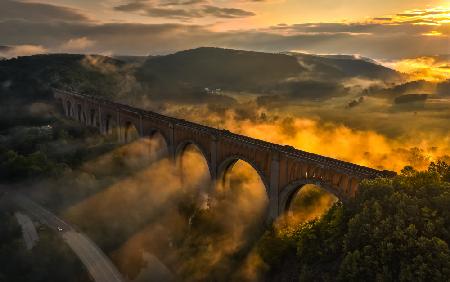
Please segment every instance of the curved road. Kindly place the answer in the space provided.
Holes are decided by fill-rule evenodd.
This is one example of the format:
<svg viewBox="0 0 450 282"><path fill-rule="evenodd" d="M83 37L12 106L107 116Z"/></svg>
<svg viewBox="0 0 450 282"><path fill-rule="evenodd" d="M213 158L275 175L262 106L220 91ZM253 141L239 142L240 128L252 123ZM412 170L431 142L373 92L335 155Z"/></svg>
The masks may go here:
<svg viewBox="0 0 450 282"><path fill-rule="evenodd" d="M28 215L23 214L19 212L15 213L16 218L22 229L22 233L23 237L27 250L31 250L36 243L39 239L36 229L32 221L29 217Z"/></svg>
<svg viewBox="0 0 450 282"><path fill-rule="evenodd" d="M68 224L41 206L22 195L18 194L12 194L11 197L28 215L34 218L60 234L65 241L80 259L87 269L93 279L97 282L121 282L125 281L122 276L109 259L88 237L83 234L78 232Z"/></svg>

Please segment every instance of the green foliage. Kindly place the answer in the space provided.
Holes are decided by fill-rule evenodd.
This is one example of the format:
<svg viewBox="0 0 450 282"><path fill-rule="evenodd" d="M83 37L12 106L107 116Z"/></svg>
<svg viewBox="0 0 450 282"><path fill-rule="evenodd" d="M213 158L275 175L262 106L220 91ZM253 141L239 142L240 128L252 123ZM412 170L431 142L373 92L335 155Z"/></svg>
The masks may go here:
<svg viewBox="0 0 450 282"><path fill-rule="evenodd" d="M7 139L4 143L4 146L22 154L30 154L40 149L41 144L43 144L53 141L52 133L52 129L47 126L44 127L17 127L12 129L8 131Z"/></svg>
<svg viewBox="0 0 450 282"><path fill-rule="evenodd" d="M31 154L27 155L21 155L14 151L10 150L0 150L0 179L3 179L9 181L19 180L31 177L36 177L45 175L49 175L58 171L59 166L47 158L45 154L40 151L37 151Z"/></svg>
<svg viewBox="0 0 450 282"><path fill-rule="evenodd" d="M51 109L45 109L37 113L31 106L35 103L41 103L50 106L54 106L54 99L51 87L108 97L116 96L130 88L129 77L132 67L118 60L102 56L94 56L63 54L54 54L50 55L39 55L19 57L8 60L0 60L0 131L17 126L40 126L47 125L54 120L54 112L61 111L61 107L55 107Z"/></svg>
<svg viewBox="0 0 450 282"><path fill-rule="evenodd" d="M437 163L432 162L430 165L428 170L430 173L437 174L443 181L450 182L450 165L442 161L438 161Z"/></svg>
<svg viewBox="0 0 450 282"><path fill-rule="evenodd" d="M65 169L77 167L89 159L95 157L104 153L112 148L111 144L105 144L92 128L85 128L75 123L61 120L56 120L50 125L38 127L14 127L7 131L5 137L0 140L0 182L14 182L51 176L60 175Z"/></svg>
<svg viewBox="0 0 450 282"><path fill-rule="evenodd" d="M401 175L391 179L380 178L363 182L355 198L345 205L335 204L322 218L296 227L292 230L280 230L266 234L265 239L260 242L260 253L265 261L272 266L272 272L281 271L280 264L274 257L278 258L288 257L295 247L300 281L450 281L450 197L449 166L443 162L430 164L428 171L419 172L410 167L404 169Z"/></svg>
<svg viewBox="0 0 450 282"><path fill-rule="evenodd" d="M23 96L32 97L51 98L51 93L48 89L48 86L69 88L82 92L88 92L108 96L115 92L112 89L120 87L123 71L124 63L118 60L102 56L96 55L89 56L74 54L54 54L50 55L38 55L14 58L0 62L0 76L3 81L10 81L9 91L19 93Z"/></svg>
<svg viewBox="0 0 450 282"><path fill-rule="evenodd" d="M283 258L291 254L295 254L295 236L291 233L287 232L287 230L283 230L283 232L279 232L276 228L272 228L265 232L265 233L259 241L258 244L258 251L263 258L264 258L265 262L273 268L278 268L282 266Z"/></svg>

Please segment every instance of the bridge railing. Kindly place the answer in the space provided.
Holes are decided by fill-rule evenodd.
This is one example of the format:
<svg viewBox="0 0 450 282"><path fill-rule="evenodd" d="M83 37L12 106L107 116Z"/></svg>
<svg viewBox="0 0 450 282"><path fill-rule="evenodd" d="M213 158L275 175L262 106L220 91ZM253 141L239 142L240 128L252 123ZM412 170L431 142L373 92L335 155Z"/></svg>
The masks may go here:
<svg viewBox="0 0 450 282"><path fill-rule="evenodd" d="M140 116L143 118L147 117L161 120L174 125L183 126L218 137L224 138L262 148L273 152L277 152L293 158L298 158L316 165L335 169L359 175L363 178L388 177L396 176L395 172L384 170L383 171L324 156L300 150L288 145L281 145L261 140L219 129L204 125L199 124L181 119L168 116L151 111L137 108L124 104L110 101L106 99L95 96L69 91L58 89L53 89L55 93L77 97L84 100L88 99L92 102L109 107Z"/></svg>

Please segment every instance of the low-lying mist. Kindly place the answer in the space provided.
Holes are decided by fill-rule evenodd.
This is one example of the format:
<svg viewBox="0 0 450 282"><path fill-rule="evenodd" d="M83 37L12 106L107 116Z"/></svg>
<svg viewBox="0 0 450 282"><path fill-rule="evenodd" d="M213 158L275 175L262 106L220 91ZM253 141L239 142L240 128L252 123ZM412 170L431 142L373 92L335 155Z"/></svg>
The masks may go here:
<svg viewBox="0 0 450 282"><path fill-rule="evenodd" d="M288 229L308 221L318 218L324 214L338 201L337 197L318 186L310 184L302 186L292 197L289 204L289 210L277 219L275 226L278 230Z"/></svg>
<svg viewBox="0 0 450 282"><path fill-rule="evenodd" d="M189 81L159 85L164 80L159 76L175 79L169 74L154 73L155 78L149 80L134 74L140 66L132 66L104 57L87 56L79 62L82 68L112 78L116 85L114 95L110 93L108 98L169 115L205 124L281 144L291 145L299 149L377 168L399 171L406 165L411 165L419 169L426 168L431 161L448 158L450 147L450 122L450 107L448 73L444 67L449 63L446 56L423 58L402 62L392 66L409 66L408 70L416 68L423 72L439 69L441 75L428 80L415 80L411 74L416 71L405 71L408 78L394 82L384 77L402 77L399 72L385 68L372 62L348 57L338 58L293 54L306 71L294 72L296 76L282 79L281 84L295 82L296 87L290 89L288 94L277 88L252 92L244 89L240 91L219 88L209 82L201 85L203 73L196 77L195 88ZM217 52L233 57L234 52L206 48L178 54L183 58L191 53L206 56L203 52ZM324 70L330 71L327 64L340 65L342 71L320 76ZM363 75L348 66L361 67L367 72ZM225 66L216 66L218 74L229 71ZM215 82L221 75L212 75ZM421 94L419 99L413 99L415 94ZM409 94L404 100L396 98ZM249 62L253 70L258 69ZM178 77L183 81L188 78ZM153 65L151 58L148 64ZM397 68L401 71L407 68Z"/></svg>
<svg viewBox="0 0 450 282"><path fill-rule="evenodd" d="M268 201L265 189L257 173L246 163L239 161L228 171L223 182L215 186L211 181L207 164L197 147L188 145L177 163L162 157L167 149L161 136L150 139L140 140L121 147L85 163L77 170L69 171L62 177L55 180L47 180L33 187L35 198L46 201L56 197L60 203L58 207L62 216L85 232L109 254L122 273L132 281L158 281L165 280L202 281L206 280L223 281L256 281L263 265L254 250L254 245L264 230Z"/></svg>
<svg viewBox="0 0 450 282"><path fill-rule="evenodd" d="M162 136L156 135L149 139L141 139L108 152L83 164L79 169L66 171L64 175L53 180L46 180L32 187L33 197L48 204L55 202L61 216L88 234L111 258L121 272L132 281L218 281L259 281L267 268L257 252L257 244L266 227L268 200L265 188L257 172L248 164L242 161L236 162L218 183L212 183L207 163L198 148L189 144L178 161L174 162L166 158L167 148ZM290 220L296 216L298 222L315 218L324 212L329 206L323 195L306 187L301 193L306 200L295 200L305 203L301 209L292 208Z"/></svg>
<svg viewBox="0 0 450 282"><path fill-rule="evenodd" d="M356 107L347 107L348 99L342 98L319 102L306 102L275 107L258 105L251 97L246 97L229 108L214 104L194 104L157 103L144 99L140 100L139 105L158 112L192 121L271 142L284 145L290 145L302 150L340 159L375 168L399 171L405 166L410 165L418 169L426 168L430 162L450 158L450 125L447 121L450 117L450 101L430 101L421 108L394 105L381 98L371 97L364 97Z"/></svg>

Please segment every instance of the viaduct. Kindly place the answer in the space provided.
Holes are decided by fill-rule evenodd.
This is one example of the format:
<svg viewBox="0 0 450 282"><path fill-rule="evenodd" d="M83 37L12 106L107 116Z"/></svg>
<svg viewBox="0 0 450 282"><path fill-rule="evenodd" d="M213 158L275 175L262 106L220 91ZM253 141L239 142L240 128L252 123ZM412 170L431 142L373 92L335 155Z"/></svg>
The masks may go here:
<svg viewBox="0 0 450 282"><path fill-rule="evenodd" d="M207 162L213 183L223 180L226 172L239 160L243 160L249 164L256 170L264 184L269 201L268 215L270 220L275 219L288 209L291 199L302 186L308 184L315 184L338 197L343 202L355 195L359 184L362 180L380 177L392 177L396 172L382 171L319 155L298 150L290 146L285 146L271 143L206 126L113 102L92 96L54 89L54 96L61 104L66 116L88 126L97 127L102 134L115 136L122 143L132 142L131 130L136 130L142 138L150 138L156 133L160 133L165 140L170 157L177 160L188 145L193 144L199 148Z"/></svg>

